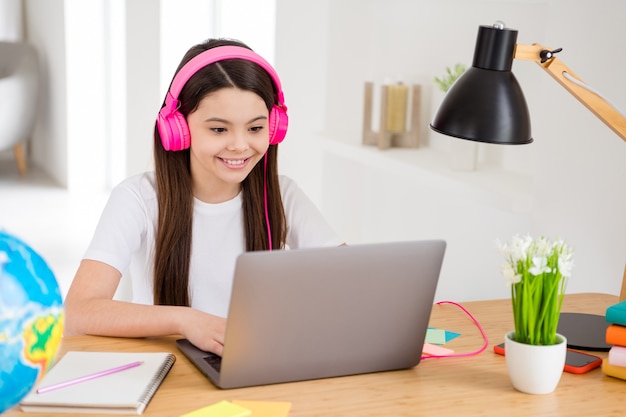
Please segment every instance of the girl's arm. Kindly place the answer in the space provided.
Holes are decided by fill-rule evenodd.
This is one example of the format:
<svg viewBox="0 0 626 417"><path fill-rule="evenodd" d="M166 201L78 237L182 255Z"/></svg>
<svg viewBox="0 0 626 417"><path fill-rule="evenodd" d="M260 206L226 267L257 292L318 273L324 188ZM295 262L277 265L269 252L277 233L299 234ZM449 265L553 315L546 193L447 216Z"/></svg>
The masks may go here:
<svg viewBox="0 0 626 417"><path fill-rule="evenodd" d="M181 335L199 348L220 355L222 354L226 323L226 319L205 313L188 307L174 306L155 306L112 300L121 278L121 273L116 269L102 262L91 260L82 260L65 300L65 336L85 334L120 337L141 337Z"/></svg>

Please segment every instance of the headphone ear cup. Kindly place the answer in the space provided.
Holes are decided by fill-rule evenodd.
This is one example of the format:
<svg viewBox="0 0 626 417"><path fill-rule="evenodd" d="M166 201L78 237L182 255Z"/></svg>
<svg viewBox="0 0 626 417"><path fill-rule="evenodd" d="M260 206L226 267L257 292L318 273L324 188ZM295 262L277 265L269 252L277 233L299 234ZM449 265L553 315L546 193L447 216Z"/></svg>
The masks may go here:
<svg viewBox="0 0 626 417"><path fill-rule="evenodd" d="M288 116L285 109L282 106L274 105L270 113L268 122L269 134L269 145L275 145L281 143L285 137L287 132L288 124Z"/></svg>
<svg viewBox="0 0 626 417"><path fill-rule="evenodd" d="M178 110L165 115L161 111L159 114L157 127L159 132L164 149L170 151L178 151L186 149L190 147L190 135L188 126L185 118Z"/></svg>

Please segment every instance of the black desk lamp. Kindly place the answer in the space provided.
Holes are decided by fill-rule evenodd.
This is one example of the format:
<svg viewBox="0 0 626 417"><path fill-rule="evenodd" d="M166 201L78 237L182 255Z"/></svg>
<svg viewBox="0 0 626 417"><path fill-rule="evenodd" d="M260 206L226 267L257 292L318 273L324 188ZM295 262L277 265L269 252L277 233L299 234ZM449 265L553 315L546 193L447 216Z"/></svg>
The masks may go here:
<svg viewBox="0 0 626 417"><path fill-rule="evenodd" d="M430 126L434 131L457 138L496 144L527 144L532 142L529 112L521 89L511 70L513 59L531 60L536 62L619 136L626 142L626 118L613 106L586 85L554 55L562 49L554 50L537 45L516 45L517 31L505 28L501 21L491 26L479 26L472 67L467 70L453 85L447 93ZM564 312L560 315L558 332L566 336L570 348L589 350L607 351L612 347L605 342L607 323L604 315L596 315ZM626 296L626 267L625 269L620 301Z"/></svg>

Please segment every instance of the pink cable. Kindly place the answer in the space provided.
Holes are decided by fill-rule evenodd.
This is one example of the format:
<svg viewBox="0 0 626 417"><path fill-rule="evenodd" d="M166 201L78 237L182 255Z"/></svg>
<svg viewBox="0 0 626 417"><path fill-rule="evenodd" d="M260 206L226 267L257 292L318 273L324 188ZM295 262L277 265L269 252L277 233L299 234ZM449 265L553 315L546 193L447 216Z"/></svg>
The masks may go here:
<svg viewBox="0 0 626 417"><path fill-rule="evenodd" d="M264 157L264 176L263 180L264 190L263 188L264 201L265 217L268 236L269 251L272 251L272 237L269 216L268 211L267 188L267 162L268 156L267 151Z"/></svg>
<svg viewBox="0 0 626 417"><path fill-rule="evenodd" d="M473 356L477 355L483 352L488 346L489 342L486 334L484 330L480 324L474 316L465 308L461 305L455 302L451 301L440 301L436 303L437 305L444 304L451 304L456 306L462 310L467 314L477 327L482 335L484 340L484 344L479 350L472 352L459 354L441 355L423 355L420 359L439 358L462 357Z"/></svg>

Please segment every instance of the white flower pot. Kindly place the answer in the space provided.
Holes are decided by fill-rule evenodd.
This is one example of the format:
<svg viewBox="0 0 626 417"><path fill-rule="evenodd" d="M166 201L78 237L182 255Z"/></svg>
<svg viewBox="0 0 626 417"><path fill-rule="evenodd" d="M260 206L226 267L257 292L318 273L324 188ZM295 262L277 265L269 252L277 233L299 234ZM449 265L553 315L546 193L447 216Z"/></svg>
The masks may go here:
<svg viewBox="0 0 626 417"><path fill-rule="evenodd" d="M563 335L557 334L558 344L547 346L539 346L520 343L511 339L514 332L505 334L505 358L510 379L515 389L528 394L548 394L555 390L561 378L565 364L567 341Z"/></svg>

